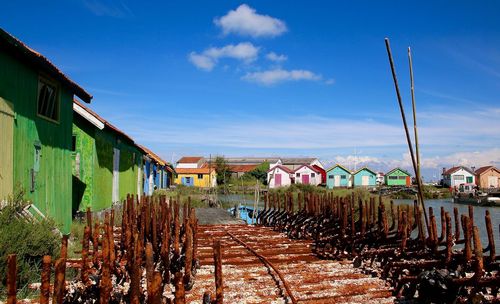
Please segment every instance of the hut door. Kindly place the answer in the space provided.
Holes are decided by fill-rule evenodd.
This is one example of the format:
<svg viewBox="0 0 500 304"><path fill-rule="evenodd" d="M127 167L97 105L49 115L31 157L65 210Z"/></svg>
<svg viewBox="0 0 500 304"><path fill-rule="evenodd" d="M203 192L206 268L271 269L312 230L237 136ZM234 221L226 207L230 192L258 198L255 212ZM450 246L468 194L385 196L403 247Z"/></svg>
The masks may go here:
<svg viewBox="0 0 500 304"><path fill-rule="evenodd" d="M340 185L340 175L335 175L334 178L334 185L335 187L339 187Z"/></svg>
<svg viewBox="0 0 500 304"><path fill-rule="evenodd" d="M305 174L303 175L302 176L302 184L306 184L305 185L309 184L310 178L309 180L309 175Z"/></svg>
<svg viewBox="0 0 500 304"><path fill-rule="evenodd" d="M497 176L488 176L488 187L498 188L498 180Z"/></svg>
<svg viewBox="0 0 500 304"><path fill-rule="evenodd" d="M365 186L369 185L369 176L362 176L362 185Z"/></svg>
<svg viewBox="0 0 500 304"><path fill-rule="evenodd" d="M13 188L13 130L14 114L13 105L0 97L0 147L0 201L8 196L12 194Z"/></svg>
<svg viewBox="0 0 500 304"><path fill-rule="evenodd" d="M281 176L282 178L281 174L275 174L275 186L277 187L281 186Z"/></svg>
<svg viewBox="0 0 500 304"><path fill-rule="evenodd" d="M112 199L113 203L118 202L119 200L119 170L120 154L120 150L114 147L113 152L113 178Z"/></svg>

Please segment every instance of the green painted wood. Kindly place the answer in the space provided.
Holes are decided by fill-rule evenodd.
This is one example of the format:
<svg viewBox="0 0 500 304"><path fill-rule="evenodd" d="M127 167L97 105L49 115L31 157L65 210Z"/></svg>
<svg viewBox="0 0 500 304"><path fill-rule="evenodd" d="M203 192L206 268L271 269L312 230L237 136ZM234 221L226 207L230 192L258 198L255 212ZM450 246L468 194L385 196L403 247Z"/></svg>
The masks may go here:
<svg viewBox="0 0 500 304"><path fill-rule="evenodd" d="M0 148L0 201L7 198L12 195L13 189L13 141L14 113L13 104L0 97Z"/></svg>
<svg viewBox="0 0 500 304"><path fill-rule="evenodd" d="M141 163L142 155L133 142L131 142L119 134L106 127L102 130L100 130L75 112L74 117L73 134L76 135L76 150L73 154L73 186L75 190L73 200L74 211L78 210L85 211L89 206L94 212L112 207L113 163L113 149L116 148L120 150L119 170L119 197L120 201L124 200L128 194L137 194L137 185L138 167ZM79 165L77 168L77 161L79 158ZM84 189L80 193L78 189Z"/></svg>
<svg viewBox="0 0 500 304"><path fill-rule="evenodd" d="M403 186L408 185L407 179L410 175L406 172L398 168L392 170L385 175L385 179L386 185L391 186Z"/></svg>
<svg viewBox="0 0 500 304"><path fill-rule="evenodd" d="M73 96L69 90L57 83L60 106L59 122L55 123L47 120L37 115L37 101L39 72L0 50L0 96L13 103L15 110L13 152L13 177L14 188L24 191L26 199L31 201L45 214L55 220L63 233L69 233L71 224L72 188L71 136L72 128L72 102ZM32 187L32 176L31 172L34 168L35 152L35 145L39 145L41 154L40 159L39 171L36 173L34 187Z"/></svg>

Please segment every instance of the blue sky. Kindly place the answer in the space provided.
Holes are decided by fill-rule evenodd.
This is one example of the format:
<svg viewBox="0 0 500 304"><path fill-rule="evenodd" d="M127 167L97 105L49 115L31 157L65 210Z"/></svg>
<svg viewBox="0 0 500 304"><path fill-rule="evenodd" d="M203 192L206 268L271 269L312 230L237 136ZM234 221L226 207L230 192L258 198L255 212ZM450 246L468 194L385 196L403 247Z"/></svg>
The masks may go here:
<svg viewBox="0 0 500 304"><path fill-rule="evenodd" d="M68 1L11 1L3 4L0 13L1 27L46 56L94 96L91 107L120 128L170 161L183 155L272 156L317 156L326 163L341 162L348 166L367 164L380 171L395 166L409 167L406 144L384 44L384 37L390 38L407 113L411 114L408 78L407 46L412 48L423 163L428 180L443 167L459 164L474 166L500 163L500 22L498 1L473 2L469 1L294 1L286 4L282 1L148 1L72 0Z"/></svg>

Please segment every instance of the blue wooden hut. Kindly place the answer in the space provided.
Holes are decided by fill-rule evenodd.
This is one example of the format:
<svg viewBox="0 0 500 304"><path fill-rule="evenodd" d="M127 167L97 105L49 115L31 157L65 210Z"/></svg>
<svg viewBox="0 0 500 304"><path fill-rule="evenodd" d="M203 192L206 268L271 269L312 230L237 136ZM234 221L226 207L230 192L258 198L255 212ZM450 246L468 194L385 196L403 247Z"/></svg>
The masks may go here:
<svg viewBox="0 0 500 304"><path fill-rule="evenodd" d="M364 167L360 169L353 173L353 178L354 186L357 187L367 187L376 186L376 172L373 171L366 167Z"/></svg>
<svg viewBox="0 0 500 304"><path fill-rule="evenodd" d="M326 184L328 189L331 189L339 187L351 187L352 185L352 175L350 170L339 164L337 164L332 167L326 170L327 179Z"/></svg>

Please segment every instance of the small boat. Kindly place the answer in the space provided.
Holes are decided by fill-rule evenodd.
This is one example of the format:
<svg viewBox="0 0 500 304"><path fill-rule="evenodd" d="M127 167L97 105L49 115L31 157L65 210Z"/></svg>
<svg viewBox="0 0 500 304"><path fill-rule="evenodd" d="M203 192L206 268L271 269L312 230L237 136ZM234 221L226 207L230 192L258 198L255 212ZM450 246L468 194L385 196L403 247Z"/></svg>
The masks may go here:
<svg viewBox="0 0 500 304"><path fill-rule="evenodd" d="M467 183L468 184L459 184L458 191L454 193L453 200L454 203L467 204L483 206L500 206L500 192L490 193L482 192L477 190L477 186L475 184L471 184Z"/></svg>
<svg viewBox="0 0 500 304"><path fill-rule="evenodd" d="M486 206L500 206L500 192L491 192L493 193L488 193L488 195L481 200L481 205Z"/></svg>

